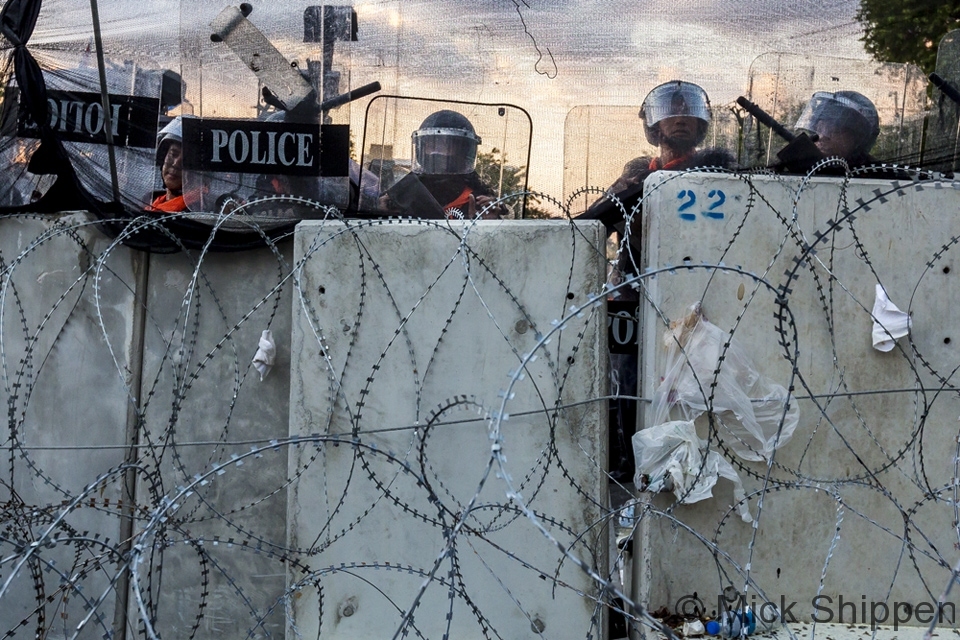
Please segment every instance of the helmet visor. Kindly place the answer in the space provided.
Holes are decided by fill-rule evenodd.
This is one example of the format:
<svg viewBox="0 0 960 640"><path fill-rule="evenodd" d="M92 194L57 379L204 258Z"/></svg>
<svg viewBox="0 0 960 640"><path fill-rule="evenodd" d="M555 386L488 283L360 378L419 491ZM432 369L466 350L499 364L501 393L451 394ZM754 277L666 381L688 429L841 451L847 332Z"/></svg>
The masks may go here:
<svg viewBox="0 0 960 640"><path fill-rule="evenodd" d="M866 117L860 112L861 106L856 101L828 92L816 92L804 108L795 126L799 130L811 133L822 134L825 129L848 131L864 141L872 141L872 128Z"/></svg>
<svg viewBox="0 0 960 640"><path fill-rule="evenodd" d="M469 174L475 169L479 139L471 133L461 129L430 128L416 131L412 135L413 153L413 165L412 169L414 173L432 175Z"/></svg>
<svg viewBox="0 0 960 640"><path fill-rule="evenodd" d="M647 97L643 106L645 122L647 126L652 126L667 118L681 116L693 117L708 123L712 120L704 91L699 87L690 83L678 82L672 82L655 88Z"/></svg>

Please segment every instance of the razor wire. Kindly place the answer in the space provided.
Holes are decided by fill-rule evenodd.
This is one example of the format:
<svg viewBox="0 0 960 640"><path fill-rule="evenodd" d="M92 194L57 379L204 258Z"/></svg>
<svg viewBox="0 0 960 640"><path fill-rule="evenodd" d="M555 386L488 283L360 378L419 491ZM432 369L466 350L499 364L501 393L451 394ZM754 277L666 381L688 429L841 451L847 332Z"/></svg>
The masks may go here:
<svg viewBox="0 0 960 640"><path fill-rule="evenodd" d="M794 210L776 209L755 184L761 173L732 173L750 192L726 249L738 242L749 218L772 209L781 233L763 271L717 263L653 264L574 303L560 299L556 317L546 326L527 314L525 300L491 267L466 230L433 220L407 221L452 239L458 247L432 283L451 273L463 279L427 361L417 360L407 327L432 284L410 310L394 300L381 266L363 243L364 230L399 220L343 220L335 209L318 207L316 218L344 224L316 238L299 262L291 257L286 235L269 234L241 209L207 218L210 242L174 257L137 253L123 243L140 232L176 238L156 217L137 218L114 240L99 234L104 221L73 214L50 218L22 215L5 216L2 262L0 357L7 408L0 516L0 628L6 637L213 637L234 626L246 638L302 637L298 600L315 597L319 634L357 613L357 602L329 602L326 587L335 576L347 576L381 593L397 637L433 637L420 615L423 598L440 592L450 605L440 627L445 638L467 625L479 638L511 637L498 612L478 605L467 560L475 557L538 637L599 637L615 615L640 632L675 636L657 601L645 603L620 580L630 555L611 542L634 539L635 551L649 526L684 534L712 558L710 584L769 599L777 587L756 578L753 551L770 523L765 502L790 493L800 506L826 499L834 506L831 533L820 540L817 593L829 592L836 549L854 520L898 542L887 598L900 574L916 576L933 602L947 598L957 577L959 434L952 426L953 457L948 477L928 461L942 453L943 425L931 421L935 408L957 402L956 365L944 364L907 339L894 352L913 377L911 386L864 391L851 388L837 347L838 298L845 298L869 317L871 301L859 299L832 259L842 236L879 281L876 261L858 233L858 222L872 209L893 208L906 192L930 189L960 191L960 182L896 166L868 200L847 201L845 185L859 174L846 168L834 217L812 233L799 224L797 212L825 163L798 183L790 183ZM699 529L681 514L684 494L639 495L609 475L606 459L592 460L596 473L630 499L609 499L572 471L556 430L563 415L581 405L561 400L588 325L601 323L605 299L626 293L651 306L657 334L668 329L673 311L658 308L653 285L686 274L708 275L708 285L733 275L751 284L729 332L734 340L754 300L770 299L776 311L765 329L791 371L786 385L793 402L804 402L806 431L794 433L794 455L748 464L736 454L727 418L710 410L731 342L722 345L713 376L697 379L705 406L706 452L718 452L745 480L753 527L745 543L731 535L739 505L733 503L710 528ZM515 361L502 363L506 383L497 399L463 394L427 408L422 395L442 346L462 338L446 331L474 296L497 324L475 279L489 277L535 333L533 349L514 347L507 328L496 324ZM250 337L265 329L287 332L292 305L303 311L311 350L328 375L315 381L327 406L309 435L288 432L289 383L279 371L257 382ZM352 356L362 325L386 318L397 321L386 352L407 354L415 422L399 425L363 408L365 396L397 382L380 373L381 358L368 372L354 371ZM339 309L343 324L322 321L317 292L306 288L301 275L310 262L321 261L338 234L351 239L361 279L354 308ZM387 504L401 529L407 521L434 530L443 542L432 562L412 566L401 548L393 558L364 556L364 521ZM551 434L527 467L516 463L516 443L510 431L514 392L537 359L550 371L539 411ZM586 629L552 629L505 574L485 559L479 548L492 548L512 569L552 592L580 598L591 611ZM462 453L432 448L438 432L481 428L487 442L472 495L459 495L439 462ZM801 361L796 309L811 306L830 334L831 392L815 387ZM866 408L877 396L914 403L915 419L896 443L883 438ZM855 471L824 478L803 464L826 431L861 464ZM254 230L266 246L252 264L243 253L216 257L209 249L219 228ZM306 474L317 473L328 451L348 452L345 476L330 480L323 498L298 493ZM560 487L598 515L585 526L573 523L565 511L546 511L544 496ZM292 508L321 513L312 543L291 545L286 526ZM931 255L918 255L923 274L948 273L960 235L953 234ZM546 194L508 195L492 205L533 195L556 209L569 228L572 251L581 237L568 206ZM526 543L509 547L509 531L531 529L553 563L538 565ZM638 228L644 203L686 172L675 172L631 207L619 203L629 227ZM113 441L85 441L81 435L94 415L112 426ZM398 597L377 586L383 576L408 575L417 586ZM844 492L850 488L880 496L899 524ZM349 336L346 360L334 361L328 342L333 331ZM612 397L652 402L622 389L587 400L604 411ZM346 544L359 550L351 562L326 563L324 556ZM385 433L406 435L407 450L386 449L377 438ZM392 309L370 309L366 300L382 288L394 302ZM346 376L366 377L358 397L347 394L342 383ZM359 484L376 488L373 503L353 504ZM349 432L330 431L335 411L349 415ZM797 301L793 292L801 280L813 289L814 299ZM62 467L80 464L83 483L71 484ZM586 591L569 581L570 566L589 578ZM117 315L123 306L142 324L138 331ZM231 278L254 292L240 304ZM76 375L71 392L51 369ZM78 388L86 396L82 407L67 407ZM704 459L693 482L708 473ZM622 241L617 256L635 251Z"/></svg>

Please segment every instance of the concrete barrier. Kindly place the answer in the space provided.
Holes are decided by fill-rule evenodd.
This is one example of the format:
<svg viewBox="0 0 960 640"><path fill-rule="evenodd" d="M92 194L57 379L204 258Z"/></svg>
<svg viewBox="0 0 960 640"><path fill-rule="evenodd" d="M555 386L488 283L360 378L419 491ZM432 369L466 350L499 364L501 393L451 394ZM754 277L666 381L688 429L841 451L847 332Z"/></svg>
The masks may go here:
<svg viewBox="0 0 960 640"><path fill-rule="evenodd" d="M60 637L335 637L413 635L603 637L618 578L611 529L629 532L629 517L608 505L603 232L598 226L554 222L312 222L299 227L296 241L245 253L147 256L111 242L82 215L0 220L3 276L0 298L0 364L8 417L0 466L0 630ZM695 301L765 377L789 390L800 414L797 429L768 465L736 455L729 413L697 418L698 434L735 469L745 486L752 525L739 518L730 484L721 479L710 500L679 505L671 492L644 497L636 514L634 597L649 610L710 611L729 604L773 602L799 621L924 628L950 582L956 543L957 414L956 266L958 183L671 173L650 183L644 203L644 272L636 284L641 298L641 427L653 426L652 405L665 370L664 333ZM912 317L912 331L885 353L872 348L876 285ZM276 364L262 382L251 363L265 328L276 338ZM716 365L699 373L706 405L717 400ZM945 595L940 626L955 628L953 593Z"/></svg>
<svg viewBox="0 0 960 640"><path fill-rule="evenodd" d="M745 486L754 524L743 523L734 509L730 483L721 481L712 500L678 505L673 494L656 494L641 526L642 560L637 576L640 596L651 608L701 605L708 611L731 604L722 595L746 594L748 603L774 602L805 622L864 623L861 605L907 603L913 613L900 625L926 625L916 615L919 605L937 602L949 584L956 555L955 494L958 402L956 379L958 356L957 213L960 209L960 183L947 181L809 179L660 173L648 187L644 210L646 276L642 280L644 352L640 395L652 400L666 369L666 325L681 318L692 303L701 302L704 315L738 343L760 372L791 391L800 415L796 431L768 463L746 461L732 451L731 413L705 413L696 420L699 435L734 464ZM875 290L879 283L895 305L912 316L912 331L886 353L872 348ZM704 400L711 407L718 394L717 378L737 372L730 356L701 377ZM649 401L640 427L654 426L654 408ZM840 599L847 603L845 620L838 619ZM730 353L728 345L717 345L717 353Z"/></svg>
<svg viewBox="0 0 960 640"><path fill-rule="evenodd" d="M322 635L329 638L393 637L398 633L437 637L525 636L534 633L603 637L598 584L586 570L606 577L605 479L606 405L591 400L603 394L606 379L605 330L601 291L606 272L598 223L574 226L564 222L497 221L476 223L303 223L297 230L298 289L302 296L295 304L291 398L291 435L312 440L291 452L291 472L300 477L289 498L290 547L308 551L307 568L291 572L290 582L299 586L289 637Z"/></svg>
<svg viewBox="0 0 960 640"><path fill-rule="evenodd" d="M272 637L322 625L325 633L351 634L358 624L384 631L403 626L400 608L412 607L411 628L435 630L449 610L452 629L580 629L600 637L603 618L596 581L585 569L605 578L605 404L593 401L604 393L603 262L599 227L507 222L450 228L415 224L305 224L296 263L289 243L236 254L144 255L109 240L82 214L45 218L11 218L3 221L2 361L9 419L2 468L4 482L0 628L20 634L36 631L49 637ZM277 347L274 367L262 381L250 363L264 329L271 329ZM421 598L416 587L430 574L434 578ZM334 387L326 364L338 366ZM291 308L298 320L291 345Z"/></svg>

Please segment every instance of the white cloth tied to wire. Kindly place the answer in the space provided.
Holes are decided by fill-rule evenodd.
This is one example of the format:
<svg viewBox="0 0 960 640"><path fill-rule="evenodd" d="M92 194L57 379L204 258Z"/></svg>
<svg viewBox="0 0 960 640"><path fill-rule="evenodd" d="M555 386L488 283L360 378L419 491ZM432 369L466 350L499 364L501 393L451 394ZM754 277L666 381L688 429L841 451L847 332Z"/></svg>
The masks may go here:
<svg viewBox="0 0 960 640"><path fill-rule="evenodd" d="M894 348L897 339L908 335L912 324L910 316L901 310L893 303L889 299L882 285L877 284L875 291L875 301L872 313L874 319L872 333L873 347L882 352L889 352Z"/></svg>
<svg viewBox="0 0 960 640"><path fill-rule="evenodd" d="M272 368L276 355L276 348L271 330L263 330L259 340L258 349L253 359L253 365L259 374L261 382Z"/></svg>

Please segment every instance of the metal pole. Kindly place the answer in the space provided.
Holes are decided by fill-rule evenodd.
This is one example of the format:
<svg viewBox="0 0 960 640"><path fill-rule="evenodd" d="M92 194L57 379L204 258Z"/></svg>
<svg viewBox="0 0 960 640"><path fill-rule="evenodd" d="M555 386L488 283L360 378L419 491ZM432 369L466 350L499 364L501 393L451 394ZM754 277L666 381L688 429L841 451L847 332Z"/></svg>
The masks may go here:
<svg viewBox="0 0 960 640"><path fill-rule="evenodd" d="M778 63L774 93L774 101L772 111L773 116L775 119L779 103L780 76L781 70L782 55L778 55L777 58ZM765 163L769 165L772 152L772 142L774 138L771 131L771 133L768 137L766 160Z"/></svg>
<svg viewBox="0 0 960 640"><path fill-rule="evenodd" d="M129 367L131 372L128 397L126 426L128 446L125 462L128 466L123 475L121 500L124 504L120 510L119 550L125 559L133 545L137 474L133 466L139 462L139 434L143 409L142 390L143 362L147 314L147 304L151 256L149 252L137 251L132 253L136 279L133 300L132 347ZM116 584L116 600L113 625L114 637L120 640L126 638L128 619L130 574L127 567L123 566Z"/></svg>
<svg viewBox="0 0 960 640"><path fill-rule="evenodd" d="M102 107L104 112L104 127L109 159L114 201L120 203L120 196L113 135L113 126L106 79L104 58L97 0L90 0L99 76L101 88Z"/></svg>

